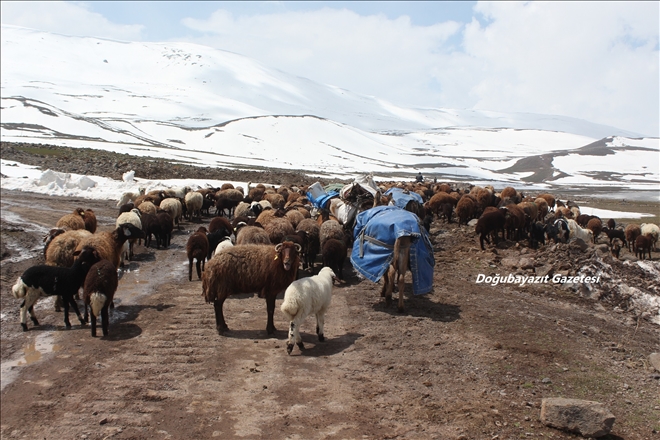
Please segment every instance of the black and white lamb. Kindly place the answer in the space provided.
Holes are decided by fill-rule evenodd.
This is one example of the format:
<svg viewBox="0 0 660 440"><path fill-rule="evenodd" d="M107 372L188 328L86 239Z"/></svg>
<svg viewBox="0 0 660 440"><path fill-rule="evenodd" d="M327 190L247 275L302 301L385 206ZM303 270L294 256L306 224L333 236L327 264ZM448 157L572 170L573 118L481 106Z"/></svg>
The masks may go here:
<svg viewBox="0 0 660 440"><path fill-rule="evenodd" d="M69 319L69 305L72 306L81 323L86 324L73 297L83 284L90 268L101 259L99 253L91 247L84 247L71 267L62 267L43 265L33 266L26 270L18 279L12 289L12 293L16 299L25 298L20 308L21 324L23 330L27 331L27 314L29 310L31 319L36 327L40 325L32 309L39 298L55 295L59 295L63 298L64 308L64 321L67 328L72 328Z"/></svg>
<svg viewBox="0 0 660 440"><path fill-rule="evenodd" d="M315 315L317 321L316 332L320 341L324 342L324 319L331 302L333 282L336 278L332 268L324 267L317 275L300 279L292 282L285 291L283 303L280 308L285 317L290 321L289 334L287 345L287 353L291 354L295 342L302 351L304 347L299 330L301 324L309 315Z"/></svg>

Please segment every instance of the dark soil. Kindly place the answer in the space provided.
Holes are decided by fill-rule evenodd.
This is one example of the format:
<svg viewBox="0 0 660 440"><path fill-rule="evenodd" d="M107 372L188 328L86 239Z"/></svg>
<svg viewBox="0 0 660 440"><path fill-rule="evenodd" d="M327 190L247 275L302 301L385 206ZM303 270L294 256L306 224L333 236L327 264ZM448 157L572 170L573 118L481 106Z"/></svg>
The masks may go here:
<svg viewBox="0 0 660 440"><path fill-rule="evenodd" d="M26 268L43 262L41 237L58 219L78 206L94 209L103 230L112 230L116 216L115 201L65 198L2 190L1 337L3 372L0 436L4 439L230 439L234 438L287 439L497 439L536 438L571 439L580 437L543 425L539 420L541 400L551 396L601 401L617 418L609 439L660 439L660 373L651 367L648 354L660 351L660 327L651 321L653 316L633 304L622 285L660 296L658 279L640 268L631 254L623 250L621 261L608 256L604 240L583 250L576 245L547 245L532 251L525 242L506 242L482 252L473 228L435 221L430 229L435 252L434 292L421 296L407 295L403 314L384 305L379 285L359 278L346 261L346 283L335 286L325 326L326 342L318 342L311 316L301 330L306 349L286 355L287 324L277 305L274 336L267 336L265 303L255 295L239 295L225 301L225 315L230 330L224 337L217 334L212 306L204 302L196 275L188 282L185 242L200 223L184 222L168 249L136 247L136 258L122 272L108 337L91 338L89 326L80 326L72 315L73 329L66 330L50 299L41 300L35 309L41 324L23 332L19 323L19 301L11 295L11 285ZM99 160L119 164L107 175L118 179L126 168L119 159L94 150L83 154L46 147L41 157L25 152L34 147L2 144L2 157L65 172L100 174ZM570 275L591 270L607 274L593 291L580 284L490 285L475 283L478 275L536 274L549 269ZM303 174L277 173L265 175L216 174L208 178L281 183L311 182ZM173 177L167 165L145 160L140 164L129 158L137 177L155 178ZM658 256L654 252L651 264L658 268Z"/></svg>

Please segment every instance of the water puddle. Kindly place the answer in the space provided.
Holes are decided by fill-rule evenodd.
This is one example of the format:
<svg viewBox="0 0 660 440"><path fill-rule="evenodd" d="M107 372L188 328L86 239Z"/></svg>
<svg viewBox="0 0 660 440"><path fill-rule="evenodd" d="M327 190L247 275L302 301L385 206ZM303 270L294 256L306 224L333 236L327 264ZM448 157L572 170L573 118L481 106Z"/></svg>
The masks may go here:
<svg viewBox="0 0 660 440"><path fill-rule="evenodd" d="M47 354L60 351L62 347L55 343L53 332L47 332L39 335L32 341L28 342L20 353L14 358L2 363L0 367L0 376L1 389L14 381L18 376L22 368L35 363L45 358Z"/></svg>

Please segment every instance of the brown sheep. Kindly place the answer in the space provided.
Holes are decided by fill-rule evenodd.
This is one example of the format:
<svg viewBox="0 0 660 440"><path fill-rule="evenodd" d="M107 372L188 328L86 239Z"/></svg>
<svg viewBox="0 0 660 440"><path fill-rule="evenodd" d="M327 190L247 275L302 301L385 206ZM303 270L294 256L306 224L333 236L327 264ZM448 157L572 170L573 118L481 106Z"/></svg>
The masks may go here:
<svg viewBox="0 0 660 440"><path fill-rule="evenodd" d="M524 226L525 226L526 218L524 211L517 204L510 204L502 208L508 211L505 215L505 224L504 226L506 231L507 239L516 241L521 239Z"/></svg>
<svg viewBox="0 0 660 440"><path fill-rule="evenodd" d="M296 279L299 263L300 246L291 242L286 242L273 246L250 245L236 246L227 249L215 256L209 263L203 275L203 296L208 304L213 302L216 320L216 329L220 335L229 330L223 315L223 304L227 297L233 294L259 292L259 297L266 298L267 310L267 334L273 334L276 330L274 324L274 312L277 295L284 290Z"/></svg>
<svg viewBox="0 0 660 440"><path fill-rule="evenodd" d="M107 260L101 260L92 266L86 276L83 287L83 297L85 306L84 311L84 320L88 321L88 307L91 307L91 333L92 337L96 337L97 317L101 316L102 322L102 330L103 336L108 336L109 318L108 310L113 301L114 295L118 286L118 276L117 271L112 263Z"/></svg>
<svg viewBox="0 0 660 440"><path fill-rule="evenodd" d="M286 218L280 218L276 217L271 221L264 226L264 229L268 235L271 243L280 243L285 236L294 234L295 230L290 221Z"/></svg>
<svg viewBox="0 0 660 440"><path fill-rule="evenodd" d="M326 241L332 238L334 238L345 242L345 233L343 227L338 221L330 219L322 223L320 227L319 234L320 248L322 249Z"/></svg>
<svg viewBox="0 0 660 440"><path fill-rule="evenodd" d="M594 245L596 242L598 237L602 231L602 224L601 220L597 217L594 217L589 220L586 226L586 228L592 231L593 233L593 239Z"/></svg>
<svg viewBox="0 0 660 440"><path fill-rule="evenodd" d="M517 192L513 187L506 187L501 191L500 196L502 200L509 198L512 200L515 200L518 193ZM518 202L515 203L519 203L519 200Z"/></svg>
<svg viewBox="0 0 660 440"><path fill-rule="evenodd" d="M291 224L294 228L295 229L300 221L301 221L305 218L304 214L300 211L296 209L292 209L287 211L286 212L285 216L291 223Z"/></svg>
<svg viewBox="0 0 660 440"><path fill-rule="evenodd" d="M545 216L548 214L549 210L549 205L545 198L539 197L534 200L538 208L538 215L536 219L536 220L543 221L545 220Z"/></svg>
<svg viewBox="0 0 660 440"><path fill-rule="evenodd" d="M625 228L624 232L626 240L628 244L628 250L631 252L636 252L636 238L641 235L641 227L636 224L628 224Z"/></svg>
<svg viewBox="0 0 660 440"><path fill-rule="evenodd" d="M455 212L459 219L459 225L463 224L467 224L475 215L477 211L477 203L473 196L468 195L464 195L458 202Z"/></svg>
<svg viewBox="0 0 660 440"><path fill-rule="evenodd" d="M554 211L555 207L555 198L553 195L549 194L545 193L547 194L541 194L536 198L543 198L547 203L548 208L550 211Z"/></svg>
<svg viewBox="0 0 660 440"><path fill-rule="evenodd" d="M137 203L135 206L141 213L145 213L149 214L156 215L157 211L157 206L153 203L149 201L143 201L138 207Z"/></svg>
<svg viewBox="0 0 660 440"><path fill-rule="evenodd" d="M97 219L93 210L91 209L87 209L84 211L84 215L83 219L85 224L85 229L92 233L92 234L96 232L97 228Z"/></svg>
<svg viewBox="0 0 660 440"><path fill-rule="evenodd" d="M196 259L196 267L198 278L201 280L205 264L205 261L209 253L209 241L206 235L207 231L205 227L200 227L197 231L190 236L186 245L186 251L189 263L189 281L192 281L192 274L193 260Z"/></svg>
<svg viewBox="0 0 660 440"><path fill-rule="evenodd" d="M144 238L144 232L130 223L126 223L121 225L111 232L101 232L98 234L91 234L80 241L75 251L81 251L86 245L96 250L102 259L108 260L114 264L115 269L119 269L120 260L120 256L123 244L130 238Z"/></svg>
<svg viewBox="0 0 660 440"><path fill-rule="evenodd" d="M77 208L73 213L65 215L58 220L56 224L56 228L67 230L74 230L85 229L84 214L84 210L81 208Z"/></svg>
<svg viewBox="0 0 660 440"><path fill-rule="evenodd" d="M451 195L444 192L439 192L432 196L430 200L425 203L425 207L427 212L431 212L440 218L443 211L443 205L449 204L452 208L456 206L456 201Z"/></svg>
<svg viewBox="0 0 660 440"><path fill-rule="evenodd" d="M653 237L649 234L644 235L639 235L635 241L636 253L635 253L638 258L643 260L646 253L648 252L649 259L652 259L651 253L651 249L653 244Z"/></svg>
<svg viewBox="0 0 660 440"><path fill-rule="evenodd" d="M84 229L68 231L56 236L51 242L46 250L45 260L47 265L66 267L71 267L75 261L74 253L80 242L87 237L93 236L90 232Z"/></svg>
<svg viewBox="0 0 660 440"><path fill-rule="evenodd" d="M268 233L262 228L257 226L243 226L238 232L236 236L236 245L259 244L269 245L272 244L269 237Z"/></svg>

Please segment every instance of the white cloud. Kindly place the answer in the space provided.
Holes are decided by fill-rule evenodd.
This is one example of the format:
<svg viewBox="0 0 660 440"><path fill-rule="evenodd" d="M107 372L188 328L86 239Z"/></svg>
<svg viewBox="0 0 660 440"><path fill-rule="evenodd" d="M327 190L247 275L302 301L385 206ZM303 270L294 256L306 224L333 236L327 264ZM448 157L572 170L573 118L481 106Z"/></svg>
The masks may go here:
<svg viewBox="0 0 660 440"><path fill-rule="evenodd" d="M474 99L475 108L533 112L565 115L657 135L659 131L658 111L659 107L658 36L658 2L633 3L629 2L497 2L478 4L474 10L486 18L488 24L482 25L475 19L466 28L464 38L465 53L455 54L451 65L461 67L470 64L479 70L470 83L464 84L462 90Z"/></svg>
<svg viewBox="0 0 660 440"><path fill-rule="evenodd" d="M190 28L208 34L191 41L247 55L279 69L320 82L340 86L359 93L381 97L401 103L418 103L423 100L429 102L427 82L433 79L426 73L433 65L436 51L440 50L448 39L460 30L461 25L454 22L445 22L430 26L414 26L406 15L392 21L383 15L361 16L347 9L338 10L325 8L315 11L235 17L227 11L219 10L205 20L186 18L182 22Z"/></svg>
<svg viewBox="0 0 660 440"><path fill-rule="evenodd" d="M454 22L440 22L432 26L416 26L405 16L390 20L383 15L361 16L351 11L325 8L315 11L239 16L220 9L204 20L185 18L183 24L206 35L191 41L241 53L288 72L402 104L452 108L475 108L491 110L565 115L657 136L659 132L658 2L495 2L477 4L473 21L465 25ZM457 38L462 39L460 47L455 46Z"/></svg>
<svg viewBox="0 0 660 440"><path fill-rule="evenodd" d="M77 3L57 1L2 1L0 5L1 9L2 23L56 33L77 36L88 36L129 41L139 40L144 26L140 25L124 25L112 23L100 14L90 11L84 3Z"/></svg>

